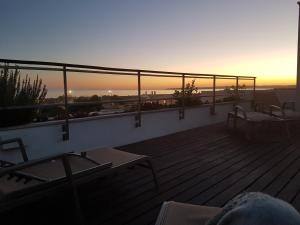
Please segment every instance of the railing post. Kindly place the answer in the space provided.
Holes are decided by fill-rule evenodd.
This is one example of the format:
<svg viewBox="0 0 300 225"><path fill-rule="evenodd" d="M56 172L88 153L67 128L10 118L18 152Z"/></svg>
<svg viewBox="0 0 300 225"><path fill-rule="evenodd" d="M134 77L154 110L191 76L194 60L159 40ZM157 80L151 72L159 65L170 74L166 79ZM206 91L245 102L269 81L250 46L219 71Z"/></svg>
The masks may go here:
<svg viewBox="0 0 300 225"><path fill-rule="evenodd" d="M137 74L138 80L138 102L137 115L135 117L135 127L141 127L141 74L139 70Z"/></svg>
<svg viewBox="0 0 300 225"><path fill-rule="evenodd" d="M239 78L237 75L236 80L236 86L235 95L236 101L235 101L237 105L239 101Z"/></svg>
<svg viewBox="0 0 300 225"><path fill-rule="evenodd" d="M298 19L298 35L297 58L297 70L296 87L296 91L295 108L296 111L300 111L300 1L297 2L299 8Z"/></svg>
<svg viewBox="0 0 300 225"><path fill-rule="evenodd" d="M62 127L63 135L63 141L65 141L69 140L69 114L68 105L68 101L67 80L67 74L66 67L64 64L63 69L63 73L64 91L64 98L65 116L65 123Z"/></svg>
<svg viewBox="0 0 300 225"><path fill-rule="evenodd" d="M253 91L253 100L255 103L256 93L256 78L254 78Z"/></svg>
<svg viewBox="0 0 300 225"><path fill-rule="evenodd" d="M185 115L185 105L184 101L185 97L185 74L182 74L182 94L181 107L179 111L179 120L180 120L184 119Z"/></svg>
<svg viewBox="0 0 300 225"><path fill-rule="evenodd" d="M215 110L216 96L216 76L213 76L213 98L211 110L211 115L214 115L215 114Z"/></svg>

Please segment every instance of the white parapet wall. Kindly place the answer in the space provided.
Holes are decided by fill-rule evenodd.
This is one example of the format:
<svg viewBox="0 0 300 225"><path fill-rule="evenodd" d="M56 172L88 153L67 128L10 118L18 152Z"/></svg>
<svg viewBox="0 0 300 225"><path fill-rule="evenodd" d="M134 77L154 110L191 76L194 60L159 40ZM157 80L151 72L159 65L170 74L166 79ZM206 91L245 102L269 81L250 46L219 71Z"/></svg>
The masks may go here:
<svg viewBox="0 0 300 225"><path fill-rule="evenodd" d="M142 115L142 126L137 128L135 126L134 114L117 115L98 118L96 117L70 120L70 138L67 142L62 140L62 126L63 122L48 122L40 124L35 124L12 128L0 131L0 136L2 140L13 138L22 138L26 147L29 158L33 159L60 153L73 151L78 152L96 148L120 146L140 141L202 126L218 123L226 120L228 112L232 110L233 104L231 103L216 104L216 115L210 115L210 106L207 105L203 106L185 109L185 118L179 121L179 116L178 109L173 109L145 112ZM0 150L0 159L6 160L17 161L21 160L19 152L15 150L12 151ZM250 102L241 103L246 109L250 109Z"/></svg>

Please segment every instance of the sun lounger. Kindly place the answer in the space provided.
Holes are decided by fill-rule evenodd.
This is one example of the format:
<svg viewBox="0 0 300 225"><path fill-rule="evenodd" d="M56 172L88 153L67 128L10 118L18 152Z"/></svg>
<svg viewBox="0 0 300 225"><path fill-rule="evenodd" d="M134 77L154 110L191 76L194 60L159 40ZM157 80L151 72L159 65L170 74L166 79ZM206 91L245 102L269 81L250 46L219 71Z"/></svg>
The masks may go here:
<svg viewBox="0 0 300 225"><path fill-rule="evenodd" d="M71 153L68 154L71 166L75 165L80 167L80 164L87 164L84 166L92 166L88 164L100 165L108 163L112 163L111 164L110 172L123 168L127 168L135 166L139 166L147 168L151 170L156 188L158 189L158 184L156 174L152 165L151 158L145 155L140 155L118 150L111 148L100 148L79 153L81 154ZM56 179L59 177L63 176L63 172L62 164L58 162L54 163L52 162L47 164L39 165L39 169L33 168L27 170L27 172L42 179L47 180ZM28 161L28 157L26 151L25 146L21 138L16 138L3 141L0 141L0 150L4 150L3 146L6 145L15 143L16 145L12 147L6 148L4 151L19 150L22 156L23 162ZM14 165L14 163L2 160L0 160L0 167L9 166ZM83 168L78 168L74 171L79 170ZM44 173L48 170L48 174Z"/></svg>
<svg viewBox="0 0 300 225"><path fill-rule="evenodd" d="M105 176L122 168L137 166L141 166L151 170L156 188L158 189L158 184L155 173L150 158L147 156L134 154L110 148L96 149L79 154L73 153L68 153L36 160L29 161L23 143L21 139L12 139L14 140L0 142L0 145L17 142L22 147L21 151L25 162L16 165L5 161L2 162L3 167L0 170L0 211L6 210L33 199L37 196L42 197L48 195L48 193L61 188L71 187L78 215L81 215L80 206L76 186L82 183L88 182L94 179Z"/></svg>
<svg viewBox="0 0 300 225"><path fill-rule="evenodd" d="M213 217L221 211L221 208L212 207L196 205L181 203L171 201L167 202L164 202L161 209L158 217L156 221L155 225L185 225L183 224L190 225L204 225L208 222L207 221Z"/></svg>
<svg viewBox="0 0 300 225"><path fill-rule="evenodd" d="M246 111L242 106L236 105L235 107L234 105L234 110L228 113L227 122L228 127L231 120L233 120L234 126L235 129L237 125L237 120L243 120L252 123L262 123L268 121L272 121L277 120L279 119L275 118L272 116L262 112L252 111Z"/></svg>
<svg viewBox="0 0 300 225"><path fill-rule="evenodd" d="M253 109L253 110L249 111L245 111L244 108L239 105L236 105L236 107L234 107L233 111L229 112L227 118L227 126L229 126L231 121L233 121L234 128L236 128L237 124L237 120L241 119L242 120L246 120L251 123L251 122L258 123L264 123L267 121L272 121L273 118L271 117L270 110L270 105L278 105L281 103L280 102L277 95L276 94L273 90L266 90L262 91L257 91L255 94L255 100L252 105Z"/></svg>
<svg viewBox="0 0 300 225"><path fill-rule="evenodd" d="M89 181L102 174L103 171L107 170L111 167L111 163L106 163L100 165L89 160L73 154L61 154L41 159L34 160L3 168L0 171L0 211L5 211L11 208L46 197L47 196L58 192L64 189L70 188L72 192L76 208L76 214L79 218L80 224L84 224L84 220L81 211L81 209L77 192L77 185Z"/></svg>
<svg viewBox="0 0 300 225"><path fill-rule="evenodd" d="M270 105L270 112L273 116L287 120L294 121L300 121L300 112L297 112L295 106L295 102L286 102L280 107L276 105Z"/></svg>
<svg viewBox="0 0 300 225"><path fill-rule="evenodd" d="M261 112L251 111L247 111L242 107L238 105L234 106L234 111L228 113L227 122L227 126L229 126L230 121L233 120L233 125L234 129L237 129L237 124L239 120L243 121L247 124L246 131L246 136L249 140L250 139L252 138L254 133L255 133L255 127L260 126L268 126L272 123L276 123L279 124L286 133L288 138L290 138L290 134L289 129L287 125L287 121L284 119L273 116L272 115Z"/></svg>
<svg viewBox="0 0 300 225"><path fill-rule="evenodd" d="M111 148L101 148L99 149L95 149L90 151L84 152L81 153L81 156L85 157L99 164L101 164L109 161L110 162L112 163L111 170L117 170L123 168L128 168L137 165L151 170L151 171L156 188L157 190L159 187L155 171L154 170L150 157L149 157L145 155L140 155L127 152Z"/></svg>

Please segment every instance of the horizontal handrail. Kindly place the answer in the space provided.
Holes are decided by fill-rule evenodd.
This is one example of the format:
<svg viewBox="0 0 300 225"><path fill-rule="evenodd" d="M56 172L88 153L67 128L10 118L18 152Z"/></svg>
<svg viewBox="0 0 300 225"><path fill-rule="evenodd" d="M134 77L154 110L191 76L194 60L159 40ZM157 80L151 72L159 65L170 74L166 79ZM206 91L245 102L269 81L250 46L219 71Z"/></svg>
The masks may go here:
<svg viewBox="0 0 300 225"><path fill-rule="evenodd" d="M109 71L113 72L117 71L122 72L133 72L124 75L138 75L132 73L138 73L136 72L144 73L150 73L146 75L149 76L153 76L156 74L167 75L165 74L172 75L180 75L177 77L181 77L184 73L187 77L188 75L195 76L214 77L214 76L218 77L233 78L239 77L239 79L248 78L253 79L256 77L252 76L241 76L231 75L209 74L196 73L184 72L180 72L162 71L150 70L134 69L118 68L108 67L96 66L77 64L62 63L52 62L39 61L23 60L1 59L0 58L0 62L4 63L25 64L30 65L51 66L61 67L72 68L79 68L95 70ZM48 70L63 71L63 68L55 68L35 67L31 67L27 68L32 70L36 69L43 70ZM87 72L89 71L85 71L73 70L74 73L75 72ZM72 70L68 69L67 71L72 71ZM26 69L26 66L22 68ZM16 67L14 68L18 68L20 67Z"/></svg>
<svg viewBox="0 0 300 225"><path fill-rule="evenodd" d="M189 72L186 76L186 78L190 78L213 79L214 75L217 79L236 79L236 77L239 77L239 80L252 80L256 78L254 77L243 76L225 75L201 74L191 75L190 76ZM137 73L130 72L118 72L104 71L92 70L72 69L66 69L66 72L87 73L103 74L108 75L114 75L133 76L137 76ZM18 66L8 66L0 65L0 68L16 69L25 70L36 70L47 71L60 72L64 71L63 69L59 68L39 67ZM157 74L141 73L140 76L147 77L165 77L176 78L180 78L183 76L181 75L175 75Z"/></svg>

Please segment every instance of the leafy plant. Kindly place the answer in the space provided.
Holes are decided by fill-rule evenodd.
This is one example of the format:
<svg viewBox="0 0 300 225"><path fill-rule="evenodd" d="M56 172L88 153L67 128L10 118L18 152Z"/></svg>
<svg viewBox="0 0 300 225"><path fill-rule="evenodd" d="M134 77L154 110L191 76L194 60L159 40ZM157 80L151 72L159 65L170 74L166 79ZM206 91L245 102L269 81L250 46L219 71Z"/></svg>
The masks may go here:
<svg viewBox="0 0 300 225"><path fill-rule="evenodd" d="M6 126L17 125L26 123L31 122L37 113L37 109L33 108L13 109L5 109L5 107L33 105L37 105L43 103L47 94L47 90L46 86L42 84L42 79L39 79L38 74L32 83L30 78L26 75L25 79L21 79L20 73L19 69L11 70L6 66L0 71L0 107L3 107L0 112L0 126L2 127Z"/></svg>
<svg viewBox="0 0 300 225"><path fill-rule="evenodd" d="M188 106L201 105L202 103L202 102L199 96L196 95L199 95L198 90L198 89L195 85L195 79L193 79L191 83L187 83L184 89L185 90L175 90L173 97L176 98L176 104L180 107L183 103L184 100L184 105Z"/></svg>
<svg viewBox="0 0 300 225"><path fill-rule="evenodd" d="M224 90L227 95L224 99L223 98L224 102L228 102L231 101L240 100L241 96L244 96L245 94L246 85L244 83L243 85L239 85L238 88L238 95L236 94L237 92L236 86L232 85L231 87L225 87L225 89Z"/></svg>

